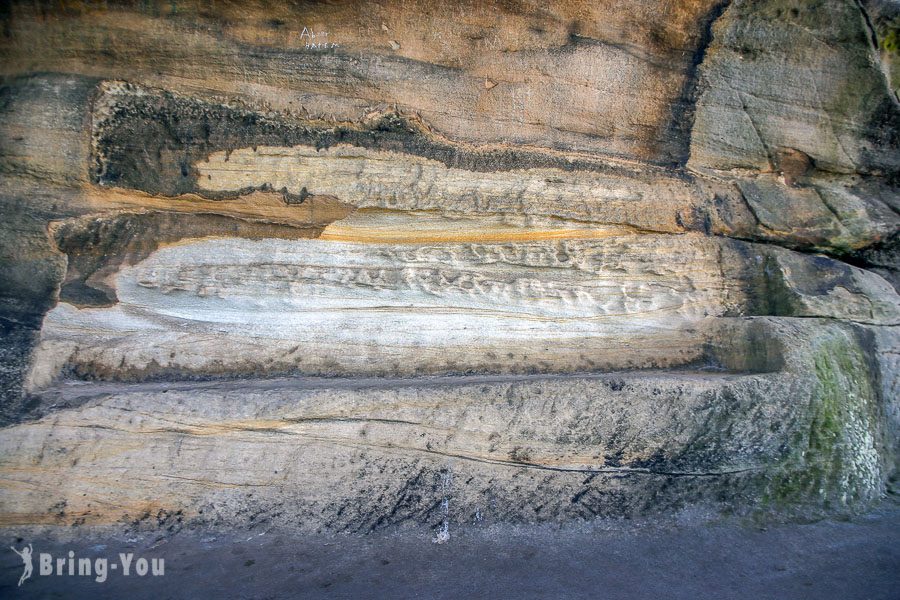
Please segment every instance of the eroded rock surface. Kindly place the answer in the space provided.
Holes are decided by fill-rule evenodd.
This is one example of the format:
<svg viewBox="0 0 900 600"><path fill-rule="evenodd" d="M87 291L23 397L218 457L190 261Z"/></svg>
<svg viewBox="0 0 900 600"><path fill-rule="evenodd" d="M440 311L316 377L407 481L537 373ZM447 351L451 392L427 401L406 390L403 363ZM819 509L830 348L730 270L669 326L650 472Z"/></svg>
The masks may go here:
<svg viewBox="0 0 900 600"><path fill-rule="evenodd" d="M0 321L3 327L0 525L153 523L365 532L394 525L551 521L661 513L701 504L722 511L804 516L862 508L891 487L900 457L898 244L900 225L900 126L892 4L849 0L672 3L644 0L628 3L482 3L281 5L184 3L101 8L88 4L48 11L15 1L3 15L0 60Z"/></svg>

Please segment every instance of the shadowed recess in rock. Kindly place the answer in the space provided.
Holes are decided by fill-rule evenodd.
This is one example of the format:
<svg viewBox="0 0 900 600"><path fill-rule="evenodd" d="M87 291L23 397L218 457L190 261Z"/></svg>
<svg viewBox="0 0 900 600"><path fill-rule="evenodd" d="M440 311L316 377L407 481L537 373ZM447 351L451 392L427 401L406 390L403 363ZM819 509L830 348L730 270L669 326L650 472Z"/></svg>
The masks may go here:
<svg viewBox="0 0 900 600"><path fill-rule="evenodd" d="M253 239L274 238L294 239L317 236L324 227L311 224L306 228L274 223L258 222L220 215L161 212L121 213L105 216L88 217L57 223L51 229L57 248L68 256L66 277L60 289L59 300L77 306L110 306L116 303L115 284L105 280L115 276L121 266L140 262L160 246L176 242L186 238L219 237L236 237Z"/></svg>
<svg viewBox="0 0 900 600"><path fill-rule="evenodd" d="M895 291L879 277L834 261L707 237L634 234L620 228L584 229L584 239L547 239L548 230L535 229L535 240L422 243L421 235L446 239L460 234L458 220L434 217L423 229L415 229L416 217L372 211L331 226L346 240L387 236L392 243L319 240L197 240L160 249L135 265L122 268L114 278L119 304L107 309L78 309L64 302L46 316L31 385L41 387L62 372L85 378L138 380L165 376L196 377L253 374L366 375L394 376L451 373L575 372L717 364L706 350L715 338L714 318L748 315L837 316L868 323L900 323L900 309L890 301ZM466 228L464 236L506 236L505 227Z"/></svg>

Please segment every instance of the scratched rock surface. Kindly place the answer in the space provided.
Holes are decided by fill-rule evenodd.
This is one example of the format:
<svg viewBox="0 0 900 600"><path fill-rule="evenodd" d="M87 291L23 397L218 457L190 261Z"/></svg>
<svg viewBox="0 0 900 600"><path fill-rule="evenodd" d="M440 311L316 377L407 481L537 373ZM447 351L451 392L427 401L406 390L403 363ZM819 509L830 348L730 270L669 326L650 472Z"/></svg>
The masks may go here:
<svg viewBox="0 0 900 600"><path fill-rule="evenodd" d="M0 525L110 525L176 530L183 526L359 532L423 523L444 533L455 524L535 522L672 513L689 508L801 518L860 509L896 486L900 452L900 104L897 99L897 7L881 0L553 2L388 2L374 3L191 2L4 4L0 21Z"/></svg>
<svg viewBox="0 0 900 600"><path fill-rule="evenodd" d="M674 511L699 502L722 508L757 502L767 508L810 511L845 508L878 497L885 470L886 432L865 357L866 329L813 320L771 321L766 319L729 325L730 336L756 336L755 351L767 352L752 365L759 373L646 372L557 378L472 376L426 380L267 380L254 385L164 383L111 388L101 384L73 384L53 391L54 400L71 407L7 430L3 439L9 449L0 463L4 483L3 523L137 523L149 519L169 528L195 522L224 526L273 526L360 532L408 522L419 524L561 521L594 516L623 516ZM779 349L779 335L791 344Z"/></svg>

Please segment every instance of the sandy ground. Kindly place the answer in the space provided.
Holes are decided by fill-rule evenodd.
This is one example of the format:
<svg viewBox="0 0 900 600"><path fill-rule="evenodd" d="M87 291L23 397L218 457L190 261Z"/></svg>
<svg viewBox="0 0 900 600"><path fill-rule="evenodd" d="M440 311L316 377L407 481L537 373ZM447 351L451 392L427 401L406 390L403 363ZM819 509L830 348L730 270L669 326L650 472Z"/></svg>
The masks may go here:
<svg viewBox="0 0 900 600"><path fill-rule="evenodd" d="M0 598L463 598L721 598L900 599L900 504L892 502L866 515L846 520L826 520L808 524L754 526L738 522L711 523L692 518L666 524L603 522L559 528L499 526L452 531L448 543L433 544L433 532L419 530L364 536L299 536L274 532L250 531L241 534L183 530L172 535L49 530L27 533L2 530L4 547L0 554ZM39 556L42 552L65 558L71 550L76 558L109 558L108 565L119 563L118 571L108 567L106 581L96 582L97 576L40 575ZM17 587L24 563L8 546L22 547L30 542L34 549L34 575ZM165 575L139 577L135 572L139 558L165 558ZM123 576L119 553L133 553L129 576Z"/></svg>

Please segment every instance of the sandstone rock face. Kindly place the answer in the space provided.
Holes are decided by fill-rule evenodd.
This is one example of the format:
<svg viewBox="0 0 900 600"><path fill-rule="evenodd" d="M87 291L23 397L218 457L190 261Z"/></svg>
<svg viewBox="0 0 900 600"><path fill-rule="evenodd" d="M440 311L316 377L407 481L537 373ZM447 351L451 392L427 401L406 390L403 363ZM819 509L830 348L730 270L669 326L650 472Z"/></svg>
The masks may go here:
<svg viewBox="0 0 900 600"><path fill-rule="evenodd" d="M275 3L187 3L98 8L87 4L47 12L15 1L3 17L0 105L0 321L3 325L0 525L145 523L366 532L403 523L435 525L549 521L670 513L695 505L730 512L804 516L862 508L892 486L900 463L900 298L898 288L900 126L892 4L873 1L639 2L482 3L341 3L301 8Z"/></svg>

